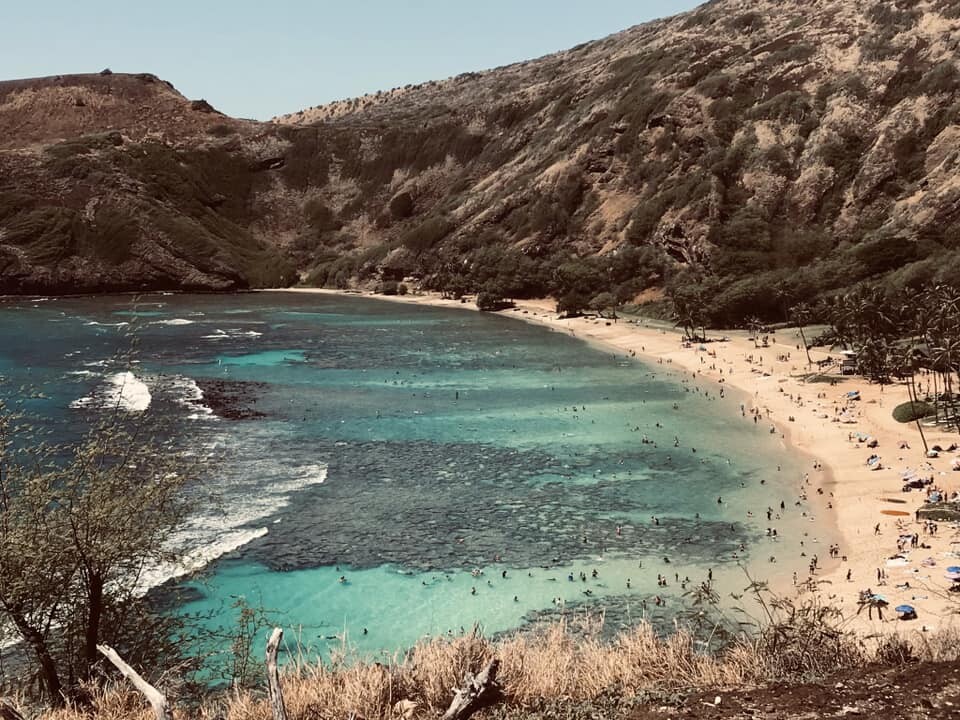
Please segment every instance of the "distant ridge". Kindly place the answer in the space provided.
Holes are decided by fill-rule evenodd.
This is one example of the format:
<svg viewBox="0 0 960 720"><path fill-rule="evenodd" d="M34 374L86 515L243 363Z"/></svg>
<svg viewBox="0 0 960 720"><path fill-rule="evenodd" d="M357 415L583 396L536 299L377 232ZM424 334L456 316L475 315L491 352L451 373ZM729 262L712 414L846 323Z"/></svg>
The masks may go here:
<svg viewBox="0 0 960 720"><path fill-rule="evenodd" d="M230 119L190 101L151 75L70 76L0 83L0 290L11 292L150 287L227 289L307 280L335 286L412 277L430 288L478 290L486 285L513 296L610 292L622 300L650 297L692 282L708 289L713 322L734 323L748 314L780 318L784 304L813 299L862 280L903 288L960 276L960 187L956 146L960 135L960 0L932 0L923 3L717 0L680 16L659 20L543 58L303 110L265 123ZM85 136L116 130L121 143Z"/></svg>

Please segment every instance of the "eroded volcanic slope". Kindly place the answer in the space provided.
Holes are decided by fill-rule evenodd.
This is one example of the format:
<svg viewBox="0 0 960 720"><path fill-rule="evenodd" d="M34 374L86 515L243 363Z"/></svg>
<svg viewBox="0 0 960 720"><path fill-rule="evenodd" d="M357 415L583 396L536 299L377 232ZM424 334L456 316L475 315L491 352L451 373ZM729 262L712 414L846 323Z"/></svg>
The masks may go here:
<svg viewBox="0 0 960 720"><path fill-rule="evenodd" d="M225 117L203 100L188 101L169 84L149 74L129 75L103 73L0 82L0 293L59 293L147 289L199 289L222 290L289 283L295 278L294 267L273 244L252 233L251 187L259 169L259 124Z"/></svg>
<svg viewBox="0 0 960 720"><path fill-rule="evenodd" d="M10 292L75 288L158 286L227 288L291 282L296 274L331 286L381 277L417 276L430 287L499 285L507 295L561 293L580 283L590 293L605 286L623 298L693 276L710 286L718 323L751 313L776 314L778 303L807 299L860 280L882 278L904 286L958 276L960 217L960 0L893 2L717 0L695 10L536 60L309 109L265 123L232 120L185 98L151 76L79 76L0 84L0 289Z"/></svg>

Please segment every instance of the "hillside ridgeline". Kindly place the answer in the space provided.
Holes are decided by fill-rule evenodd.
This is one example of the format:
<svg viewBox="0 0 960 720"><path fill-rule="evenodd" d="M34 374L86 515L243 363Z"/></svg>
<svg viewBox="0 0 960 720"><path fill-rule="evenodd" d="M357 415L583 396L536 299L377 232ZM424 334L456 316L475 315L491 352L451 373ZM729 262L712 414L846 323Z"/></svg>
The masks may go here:
<svg viewBox="0 0 960 720"><path fill-rule="evenodd" d="M710 296L710 322L733 324L749 313L778 320L786 307L866 280L899 289L955 280L958 274L960 93L960 0L918 2L752 2L717 0L685 14L647 24L537 60L300 111L268 123L231 120L183 98L152 76L86 76L0 85L0 259L4 292L146 287L233 288L294 282L338 286L414 277L427 287L457 292L487 288L507 296L614 294L620 302L694 287Z"/></svg>

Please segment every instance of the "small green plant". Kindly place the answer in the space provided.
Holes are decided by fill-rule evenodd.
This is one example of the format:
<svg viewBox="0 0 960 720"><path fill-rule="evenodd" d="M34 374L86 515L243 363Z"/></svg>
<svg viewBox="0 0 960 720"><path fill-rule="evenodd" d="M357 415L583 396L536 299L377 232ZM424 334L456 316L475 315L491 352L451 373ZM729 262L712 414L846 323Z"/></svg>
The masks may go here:
<svg viewBox="0 0 960 720"><path fill-rule="evenodd" d="M229 679L232 687L241 688L256 686L263 675L264 664L254 654L254 645L257 638L264 634L264 630L273 624L263 605L252 606L244 596L237 596L231 604L231 608L238 611L237 623L230 647L230 656Z"/></svg>

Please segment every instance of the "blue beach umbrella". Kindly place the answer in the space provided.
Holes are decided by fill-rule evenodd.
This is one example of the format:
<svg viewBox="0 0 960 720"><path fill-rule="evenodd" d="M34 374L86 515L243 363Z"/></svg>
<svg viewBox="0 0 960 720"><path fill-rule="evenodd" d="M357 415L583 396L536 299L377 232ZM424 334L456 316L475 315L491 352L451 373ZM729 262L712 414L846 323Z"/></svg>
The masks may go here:
<svg viewBox="0 0 960 720"><path fill-rule="evenodd" d="M946 568L946 572L951 573L960 573L960 566L949 566Z"/></svg>
<svg viewBox="0 0 960 720"><path fill-rule="evenodd" d="M906 614L913 613L916 611L912 606L903 604L905 605L900 605L895 608L895 612Z"/></svg>

